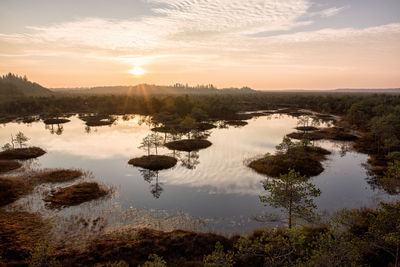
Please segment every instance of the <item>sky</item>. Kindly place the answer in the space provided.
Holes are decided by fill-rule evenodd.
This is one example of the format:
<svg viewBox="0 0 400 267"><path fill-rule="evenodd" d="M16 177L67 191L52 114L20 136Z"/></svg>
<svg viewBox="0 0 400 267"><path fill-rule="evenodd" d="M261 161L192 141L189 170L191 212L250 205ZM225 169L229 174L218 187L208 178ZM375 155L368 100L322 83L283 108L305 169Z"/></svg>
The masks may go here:
<svg viewBox="0 0 400 267"><path fill-rule="evenodd" d="M400 0L34 0L0 0L0 75L10 72L22 75L47 87L83 87L117 85L133 85L141 83L168 85L179 83L195 85L200 84L213 84L219 88L248 86L255 89L323 89L346 88L400 88Z"/></svg>

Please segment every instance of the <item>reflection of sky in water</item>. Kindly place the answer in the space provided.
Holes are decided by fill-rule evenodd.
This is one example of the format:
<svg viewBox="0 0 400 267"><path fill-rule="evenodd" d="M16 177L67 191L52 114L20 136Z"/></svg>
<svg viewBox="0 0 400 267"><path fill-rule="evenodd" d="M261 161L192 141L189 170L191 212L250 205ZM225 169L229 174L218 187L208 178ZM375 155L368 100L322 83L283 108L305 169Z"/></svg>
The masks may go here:
<svg viewBox="0 0 400 267"><path fill-rule="evenodd" d="M173 169L158 172L158 182L162 189L157 200L150 191L156 187L156 176L145 181L139 169L127 165L128 159L146 154L146 150L138 148L143 139L149 132L150 127L144 124L138 125L138 117L128 121L117 120L117 125L92 128L90 133L86 133L84 122L75 117L71 118L71 122L63 125L62 135L51 134L42 122L36 122L29 125L24 124L10 123L0 129L0 145L9 142L10 134L21 131L31 138L29 143L46 149L48 153L37 160L41 168L78 168L91 171L96 180L115 187L117 191L114 202L124 210L134 207L140 209L157 209L169 211L180 210L194 217L223 218L225 222L213 229L219 231L238 231L261 226L261 224L249 221L250 217L269 210L258 201L258 194L264 193L260 181L264 178L245 166L243 162L247 159L270 152L274 152L275 146L280 143L284 135L292 132L297 120L291 117L274 115L270 117L262 117L250 120L249 125L239 128L213 129L209 138L213 145L209 148L196 153L179 152L179 159L187 162L190 156L191 161L197 163L192 169L185 168L180 161ZM334 152L324 164L325 170L321 175L311 179L323 193L316 201L320 210L326 210L366 206L375 204L377 199L387 199L386 195L379 191L373 191L366 181L366 171L361 165L367 161L367 156L350 151L341 157L338 146L330 142L318 142L324 147ZM173 154L165 148L159 150L159 154ZM226 221L236 226L227 230Z"/></svg>

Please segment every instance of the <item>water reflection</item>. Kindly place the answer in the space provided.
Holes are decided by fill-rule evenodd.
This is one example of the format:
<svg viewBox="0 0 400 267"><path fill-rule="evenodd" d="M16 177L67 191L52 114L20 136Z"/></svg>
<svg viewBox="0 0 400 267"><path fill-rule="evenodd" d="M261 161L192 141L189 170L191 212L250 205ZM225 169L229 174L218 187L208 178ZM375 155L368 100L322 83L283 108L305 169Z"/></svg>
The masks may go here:
<svg viewBox="0 0 400 267"><path fill-rule="evenodd" d="M200 164L199 157L199 152L197 151L179 152L175 152L174 150L174 155L179 159L182 165L183 166L190 170L191 170L195 169L198 164Z"/></svg>
<svg viewBox="0 0 400 267"><path fill-rule="evenodd" d="M48 131L52 134L61 135L64 131L64 127L62 125L58 124L56 124L56 126L53 124L45 124L45 129L50 130Z"/></svg>
<svg viewBox="0 0 400 267"><path fill-rule="evenodd" d="M143 177L144 180L150 184L150 191L154 198L159 199L163 190L162 185L163 184L159 182L159 171L154 171L146 169L139 169L139 171Z"/></svg>
<svg viewBox="0 0 400 267"><path fill-rule="evenodd" d="M152 171L129 167L125 164L131 158L149 154L148 147L141 147L143 139L153 134L151 117L136 115L123 117L119 116L111 127L88 127L90 134L85 133L85 123L76 116L71 116L71 122L63 126L64 130L61 135L52 134L49 129L44 129L42 122L33 122L29 125L12 122L0 129L0 145L9 142L10 134L21 131L30 138L28 145L40 146L48 152L37 160L38 165L31 168L78 168L92 171L96 181L119 188L115 201L124 209L131 207L142 209L151 209L173 211L178 209L193 216L208 218L223 218L220 228L211 230L238 232L244 229L252 229L261 227L248 219L267 210L260 202L258 196L264 192L261 181L264 177L255 173L243 164L245 160L255 156L274 152L275 146L281 142L283 136L292 132L297 125L298 119L287 115L271 115L247 120L248 125L240 128L232 127L211 129L204 137L214 145L204 150L188 152L181 152L170 150L162 146L166 143L187 138L185 134L157 133L162 139L162 145L150 146L150 153L174 156L180 161L174 168L156 173ZM369 156L348 150L348 143L324 141L315 141L321 146L333 152L323 164L326 171L311 180L323 193L315 201L321 211L327 209L331 211L347 208L354 208L370 205L373 199L386 200L394 199L384 191L367 183L365 169L361 164L367 162ZM214 122L215 126L224 124L219 122ZM195 132L190 135L200 138ZM54 124L54 132L58 128Z"/></svg>

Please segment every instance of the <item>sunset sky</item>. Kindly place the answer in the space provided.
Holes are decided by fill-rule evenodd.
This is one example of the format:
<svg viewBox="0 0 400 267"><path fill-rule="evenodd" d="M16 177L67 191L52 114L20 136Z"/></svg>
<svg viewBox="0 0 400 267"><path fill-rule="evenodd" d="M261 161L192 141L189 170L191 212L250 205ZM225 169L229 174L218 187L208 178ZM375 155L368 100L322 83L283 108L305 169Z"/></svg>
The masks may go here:
<svg viewBox="0 0 400 267"><path fill-rule="evenodd" d="M400 0L112 0L0 0L0 74L11 72L22 75L47 87L79 87L109 85L132 85L145 82L166 85L175 83L204 84L212 83L219 88L249 86L256 89L302 89L359 88L387 88L400 87Z"/></svg>

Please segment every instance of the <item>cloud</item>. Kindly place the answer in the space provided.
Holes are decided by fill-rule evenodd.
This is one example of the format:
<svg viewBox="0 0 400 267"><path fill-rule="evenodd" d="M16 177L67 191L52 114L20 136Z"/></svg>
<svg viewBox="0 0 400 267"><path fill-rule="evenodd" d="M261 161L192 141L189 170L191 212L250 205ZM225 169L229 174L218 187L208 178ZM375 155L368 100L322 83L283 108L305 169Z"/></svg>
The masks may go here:
<svg viewBox="0 0 400 267"><path fill-rule="evenodd" d="M266 0L249 0L245 1L241 0L149 0L150 2L164 4L166 7L155 8L154 11L159 14L166 16L166 20L181 24L180 30L187 32L231 32L254 33L265 31L273 31L290 29L300 24L297 20L306 13L311 4L306 0L288 0L284 1Z"/></svg>
<svg viewBox="0 0 400 267"><path fill-rule="evenodd" d="M77 61L82 68L97 78L99 69L103 69L103 77L110 72L111 67L106 69L105 65L113 66L113 71L119 71L139 65L150 71L145 76L152 80L146 82L165 83L191 75L196 83L206 80L211 82L215 73L215 80L230 80L231 75L222 76L223 73L237 72L236 78L262 76L266 72L314 71L319 70L336 71L348 66L356 66L360 59L370 59L369 65L364 62L364 66L383 66L396 67L389 58L394 58L400 54L394 51L400 40L400 23L396 23L360 29L348 27L339 29L329 28L307 31L296 32L299 26L312 24L325 17L334 16L347 7L336 7L310 12L310 7L315 6L308 0L290 0L284 1L266 0L145 0L152 6L153 14L132 20L124 20L97 18L87 18L45 26L28 26L29 33L0 34L1 68L8 71L10 64L18 65L20 70L35 65L45 66L52 70L65 69L78 76L78 69L70 70ZM357 59L350 64L346 62L350 57ZM269 32L268 36L255 34ZM379 48L380 54L374 52ZM328 50L336 53L327 53Z"/></svg>
<svg viewBox="0 0 400 267"><path fill-rule="evenodd" d="M338 14L343 10L347 8L349 8L349 6L345 6L341 7L334 7L330 8L315 12L310 13L308 16L310 17L319 16L324 18L329 17L331 17Z"/></svg>

